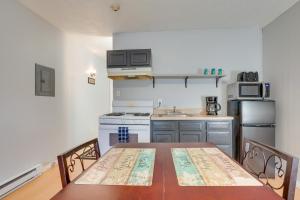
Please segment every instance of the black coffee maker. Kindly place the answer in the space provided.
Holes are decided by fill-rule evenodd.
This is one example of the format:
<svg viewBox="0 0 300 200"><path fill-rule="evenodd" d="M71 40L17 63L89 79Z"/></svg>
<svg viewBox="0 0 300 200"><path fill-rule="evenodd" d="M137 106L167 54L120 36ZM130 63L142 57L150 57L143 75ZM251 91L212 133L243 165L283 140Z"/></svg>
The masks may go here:
<svg viewBox="0 0 300 200"><path fill-rule="evenodd" d="M207 115L218 115L218 111L222 110L221 109L221 105L218 102L218 97L214 96L208 96L210 97L206 97L206 107Z"/></svg>

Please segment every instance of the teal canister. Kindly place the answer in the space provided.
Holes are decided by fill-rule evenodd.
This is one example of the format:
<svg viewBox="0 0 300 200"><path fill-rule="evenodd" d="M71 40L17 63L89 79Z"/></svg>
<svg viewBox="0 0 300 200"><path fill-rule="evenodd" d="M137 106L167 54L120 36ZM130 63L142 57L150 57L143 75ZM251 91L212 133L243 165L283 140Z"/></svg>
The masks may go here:
<svg viewBox="0 0 300 200"><path fill-rule="evenodd" d="M203 72L204 75L209 75L209 71L208 68L205 68Z"/></svg>
<svg viewBox="0 0 300 200"><path fill-rule="evenodd" d="M211 75L216 75L216 70L217 69L213 68L211 70Z"/></svg>
<svg viewBox="0 0 300 200"><path fill-rule="evenodd" d="M218 76L222 76L223 75L223 71L222 68L219 68L218 71Z"/></svg>

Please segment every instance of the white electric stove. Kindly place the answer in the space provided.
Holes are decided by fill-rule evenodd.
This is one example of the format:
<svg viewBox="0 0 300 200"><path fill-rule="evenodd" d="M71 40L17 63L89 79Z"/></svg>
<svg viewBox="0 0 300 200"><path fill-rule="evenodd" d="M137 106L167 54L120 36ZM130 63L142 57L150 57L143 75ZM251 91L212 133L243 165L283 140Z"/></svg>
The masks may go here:
<svg viewBox="0 0 300 200"><path fill-rule="evenodd" d="M99 143L101 154L106 152L113 146L119 143L118 138L118 133L119 127L124 127L128 128L129 138L129 143L150 143L150 118L153 111L153 101L113 101L113 106L112 113L107 114L100 116L99 121Z"/></svg>

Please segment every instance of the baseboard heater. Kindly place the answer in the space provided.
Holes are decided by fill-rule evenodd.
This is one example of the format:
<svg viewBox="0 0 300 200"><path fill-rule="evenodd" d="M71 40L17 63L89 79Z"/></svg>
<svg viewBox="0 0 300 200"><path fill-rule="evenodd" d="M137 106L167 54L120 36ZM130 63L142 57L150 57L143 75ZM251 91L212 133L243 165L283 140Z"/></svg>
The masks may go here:
<svg viewBox="0 0 300 200"><path fill-rule="evenodd" d="M23 185L31 180L32 180L40 174L40 165L38 165L33 168L29 170L28 170L21 174L7 181L6 181L0 185L0 199L1 199L5 196L14 191Z"/></svg>

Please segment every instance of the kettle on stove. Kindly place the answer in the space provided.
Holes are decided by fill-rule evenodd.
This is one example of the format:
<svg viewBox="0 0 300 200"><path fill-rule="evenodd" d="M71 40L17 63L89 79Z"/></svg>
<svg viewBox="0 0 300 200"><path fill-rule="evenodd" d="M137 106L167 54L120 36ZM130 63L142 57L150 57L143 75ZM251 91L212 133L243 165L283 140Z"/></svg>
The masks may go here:
<svg viewBox="0 0 300 200"><path fill-rule="evenodd" d="M207 115L218 115L218 111L222 110L221 109L221 105L218 102L218 97L214 96L208 96L210 97L206 97L206 107Z"/></svg>

